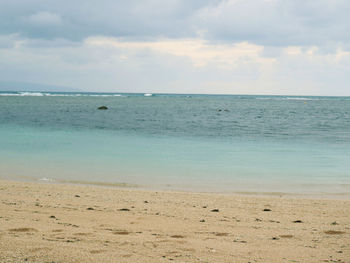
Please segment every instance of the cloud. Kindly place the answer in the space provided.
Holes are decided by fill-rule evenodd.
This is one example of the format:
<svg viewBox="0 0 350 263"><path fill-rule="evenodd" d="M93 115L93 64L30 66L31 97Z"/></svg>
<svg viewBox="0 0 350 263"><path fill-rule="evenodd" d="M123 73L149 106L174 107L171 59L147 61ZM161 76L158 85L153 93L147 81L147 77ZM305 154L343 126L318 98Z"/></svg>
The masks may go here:
<svg viewBox="0 0 350 263"><path fill-rule="evenodd" d="M7 81L14 80L74 87L90 91L213 93L274 94L349 95L350 45L350 18L346 11L350 9L350 2L343 0L321 0L317 1L293 0L176 0L162 1L158 0L130 1L102 0L97 2L92 0L60 1L34 0L0 0L0 80Z"/></svg>
<svg viewBox="0 0 350 263"><path fill-rule="evenodd" d="M165 39L153 41L122 41L115 38L93 37L85 40L85 44L97 47L111 47L133 53L137 51L147 49L153 52L158 52L175 56L184 57L192 61L193 65L196 67L203 67L209 64L215 64L217 67L231 69L241 66L244 64L255 63L265 64L273 63L275 59L269 58L265 58L260 56L264 48L256 45L245 42L233 44L209 44L205 41L201 39Z"/></svg>
<svg viewBox="0 0 350 263"><path fill-rule="evenodd" d="M16 34L13 34L9 35L0 35L0 49L4 49L13 48L13 47L21 45L21 43L24 41Z"/></svg>
<svg viewBox="0 0 350 263"><path fill-rule="evenodd" d="M16 39L23 44L4 49L0 53L0 80L19 80L29 82L73 87L88 91L141 92L147 92L210 93L259 94L330 95L349 95L348 84L350 80L349 72L350 66L350 53L340 48L332 53L325 53L315 46L307 48L301 46L277 47L269 53L274 53L274 57L266 57L264 47L244 42L232 44L212 43L198 39L166 39L150 41L126 41L122 39L99 37L91 37L76 45L65 45L55 46L56 40L47 41L39 48L28 39Z"/></svg>
<svg viewBox="0 0 350 263"><path fill-rule="evenodd" d="M90 0L60 1L32 0L23 1L17 0L0 0L0 34L10 34L17 33L30 38L55 39L68 39L76 41L81 41L88 37L99 35L118 38L122 37L135 40L148 40L158 38L180 39L185 38L201 38L215 42L247 42L259 45L270 46L284 46L295 45L310 46L314 45L325 46L334 43L343 43L345 47L350 41L350 20L348 13L350 2L345 0L322 0L316 1L294 0L198 0L194 1L176 0L162 1L158 0L128 1L102 0L98 2ZM59 25L65 29L59 30Z"/></svg>
<svg viewBox="0 0 350 263"><path fill-rule="evenodd" d="M28 23L37 26L58 26L62 25L62 20L61 16L57 14L44 11L41 11L24 18L23 19L25 23Z"/></svg>
<svg viewBox="0 0 350 263"><path fill-rule="evenodd" d="M226 1L221 1L219 5L206 7L198 11L193 18L193 23L197 25L199 29L205 29L205 37L212 40L233 41L248 41L256 44L278 46L301 45L322 45L332 42L341 42L348 43L350 39L346 32L350 30L350 20L346 10L350 10L350 2L343 0L336 0L332 1L324 0L314 1L292 0L230 0Z"/></svg>
<svg viewBox="0 0 350 263"><path fill-rule="evenodd" d="M161 36L175 38L193 35L193 30L189 24L189 20L196 11L211 2L215 3L218 1L200 0L191 1L179 0L171 0L167 1L151 0L138 1L134 0L128 1L102 0L98 2L90 0L60 1L32 0L23 1L15 0L0 0L0 25L0 34L19 33L26 37L53 39L54 38L66 38L71 40L80 41L87 37L94 35L101 35L118 37L143 38L157 37ZM49 28L58 24L64 24L64 30L54 30L54 32L42 31L32 27L23 17L36 22L47 20L52 24L45 24Z"/></svg>

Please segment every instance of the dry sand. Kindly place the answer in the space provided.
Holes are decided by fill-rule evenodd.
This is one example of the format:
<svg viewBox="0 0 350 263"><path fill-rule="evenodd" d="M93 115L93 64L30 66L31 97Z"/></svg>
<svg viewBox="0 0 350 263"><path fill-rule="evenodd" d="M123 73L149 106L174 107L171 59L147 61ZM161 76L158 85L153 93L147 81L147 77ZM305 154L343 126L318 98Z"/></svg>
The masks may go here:
<svg viewBox="0 0 350 263"><path fill-rule="evenodd" d="M48 184L0 181L0 262L166 262L350 262L350 200L333 200L246 196L192 193L182 193L130 190L89 186Z"/></svg>

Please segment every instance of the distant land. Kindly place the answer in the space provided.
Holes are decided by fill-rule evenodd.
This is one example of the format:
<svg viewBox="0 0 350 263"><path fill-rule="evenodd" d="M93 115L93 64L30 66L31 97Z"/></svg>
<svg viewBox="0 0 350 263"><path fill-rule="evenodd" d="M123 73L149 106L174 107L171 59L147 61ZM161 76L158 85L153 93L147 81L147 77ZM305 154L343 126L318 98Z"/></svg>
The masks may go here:
<svg viewBox="0 0 350 263"><path fill-rule="evenodd" d="M40 92L44 91L51 92L81 92L81 90L74 88L52 85L36 83L20 82L0 81L0 91L25 91L23 92L31 91L36 91Z"/></svg>

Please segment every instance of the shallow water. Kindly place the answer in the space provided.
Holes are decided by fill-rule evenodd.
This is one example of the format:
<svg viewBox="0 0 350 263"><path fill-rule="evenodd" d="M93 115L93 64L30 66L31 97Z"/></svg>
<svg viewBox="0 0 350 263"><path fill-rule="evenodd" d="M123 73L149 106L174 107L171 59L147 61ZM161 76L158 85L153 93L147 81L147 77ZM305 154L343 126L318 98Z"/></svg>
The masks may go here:
<svg viewBox="0 0 350 263"><path fill-rule="evenodd" d="M249 191L254 192L327 193L350 193L350 97L237 96L181 95L107 94L91 93L11 93L0 93L0 178L30 178L34 179L136 184L146 188L225 192ZM96 110L101 105L108 105L108 110Z"/></svg>

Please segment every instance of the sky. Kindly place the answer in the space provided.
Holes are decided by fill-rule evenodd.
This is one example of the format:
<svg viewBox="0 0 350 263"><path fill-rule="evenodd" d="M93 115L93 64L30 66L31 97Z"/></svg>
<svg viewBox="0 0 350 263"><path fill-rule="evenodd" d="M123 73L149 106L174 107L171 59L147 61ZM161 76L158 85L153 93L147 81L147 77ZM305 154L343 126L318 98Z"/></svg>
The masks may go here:
<svg viewBox="0 0 350 263"><path fill-rule="evenodd" d="M322 95L341 96L350 96L350 1L346 0L152 0L135 1L109 0L70 0L0 0L0 81L10 82L15 81L76 88L85 91L110 92L234 94Z"/></svg>

